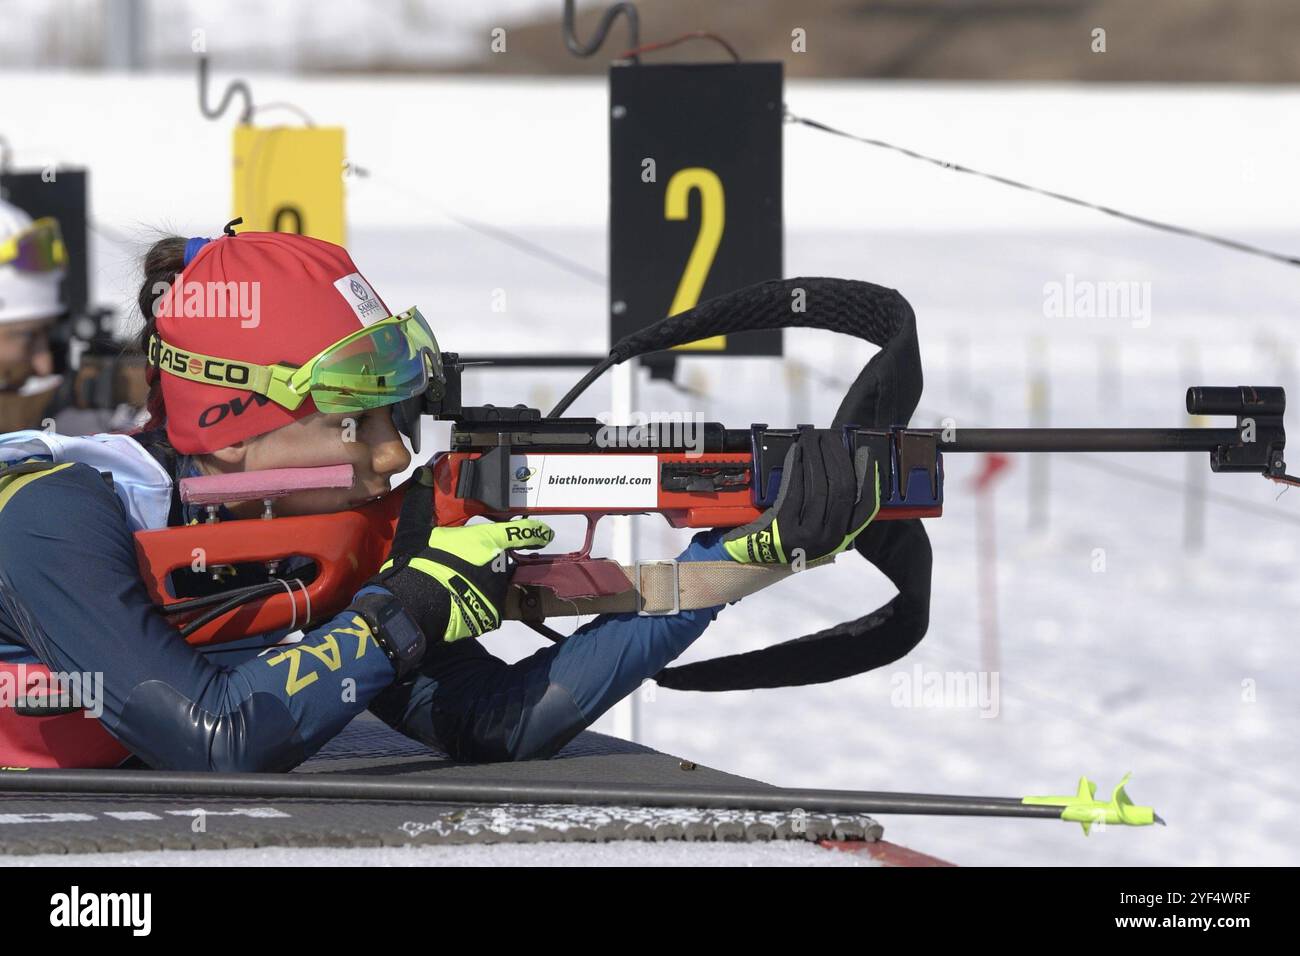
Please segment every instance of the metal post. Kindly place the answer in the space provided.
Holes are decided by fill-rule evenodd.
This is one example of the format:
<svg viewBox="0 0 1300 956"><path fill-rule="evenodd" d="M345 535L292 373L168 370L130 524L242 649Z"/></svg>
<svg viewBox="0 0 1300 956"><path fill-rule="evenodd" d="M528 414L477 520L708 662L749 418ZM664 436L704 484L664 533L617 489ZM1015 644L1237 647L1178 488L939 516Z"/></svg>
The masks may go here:
<svg viewBox="0 0 1300 956"><path fill-rule="evenodd" d="M612 424L630 424L636 401L638 359L634 358L614 366L610 371L612 391ZM638 688L614 706L610 711L614 724L613 735L638 743L642 735L640 705L640 689ZM623 565L633 565L637 557L637 534L633 516L621 515L613 518L613 558Z"/></svg>
<svg viewBox="0 0 1300 956"><path fill-rule="evenodd" d="M997 557L993 486L990 479L976 494L976 513L977 519L976 534L978 586L980 629L980 663L982 673L991 675L999 670L999 659L997 613ZM998 453L986 453L992 457Z"/></svg>
<svg viewBox="0 0 1300 956"><path fill-rule="evenodd" d="M139 71L143 66L143 41L147 25L142 0L107 0L105 6L102 39L102 54L104 66L109 69Z"/></svg>

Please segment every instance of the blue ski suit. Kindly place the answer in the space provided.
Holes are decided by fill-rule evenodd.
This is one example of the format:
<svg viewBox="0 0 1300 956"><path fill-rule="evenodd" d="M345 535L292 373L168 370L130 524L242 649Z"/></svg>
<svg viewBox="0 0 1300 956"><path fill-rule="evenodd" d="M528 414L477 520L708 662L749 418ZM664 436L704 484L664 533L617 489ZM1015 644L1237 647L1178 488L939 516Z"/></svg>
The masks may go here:
<svg viewBox="0 0 1300 956"><path fill-rule="evenodd" d="M43 663L53 671L103 674L103 727L123 745L153 768L225 771L288 770L308 758L366 708L402 733L466 762L549 757L626 695L681 654L715 618L720 607L649 618L626 613L598 616L564 640L511 665L497 658L474 639L431 646L420 668L401 681L358 617L345 611L305 634L298 644L278 644L288 631L271 632L230 644L191 648L155 606L143 584L125 508L100 470L70 461L0 489L0 663ZM726 560L719 530L697 533L679 560ZM168 525L187 524L197 516L174 495ZM198 471L183 455L171 463L176 481Z"/></svg>

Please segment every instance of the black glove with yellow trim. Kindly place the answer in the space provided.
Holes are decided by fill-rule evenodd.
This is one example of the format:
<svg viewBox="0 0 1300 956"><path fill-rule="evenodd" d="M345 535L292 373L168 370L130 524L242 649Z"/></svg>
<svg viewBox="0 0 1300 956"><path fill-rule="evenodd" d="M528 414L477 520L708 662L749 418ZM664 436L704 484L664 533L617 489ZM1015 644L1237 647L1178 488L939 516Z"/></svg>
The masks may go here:
<svg viewBox="0 0 1300 956"><path fill-rule="evenodd" d="M543 547L555 537L551 527L533 518L455 527L434 527L430 469L423 467L412 476L404 501L388 559L371 582L390 591L431 642L449 642L478 636L500 627L511 569L505 550Z"/></svg>
<svg viewBox="0 0 1300 956"><path fill-rule="evenodd" d="M722 536L724 549L735 560L744 563L791 564L801 557L808 562L845 551L875 517L880 505L879 464L864 446L852 456L839 430L809 430L802 431L785 456L779 492L772 506L757 519Z"/></svg>

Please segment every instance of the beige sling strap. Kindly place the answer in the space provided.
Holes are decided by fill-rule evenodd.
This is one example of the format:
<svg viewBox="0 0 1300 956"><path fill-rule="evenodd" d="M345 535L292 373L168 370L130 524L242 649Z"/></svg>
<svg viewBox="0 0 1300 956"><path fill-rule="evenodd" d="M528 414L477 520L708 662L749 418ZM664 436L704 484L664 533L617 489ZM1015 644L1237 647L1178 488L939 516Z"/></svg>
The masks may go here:
<svg viewBox="0 0 1300 956"><path fill-rule="evenodd" d="M617 566L629 582L629 588L617 594L570 598L560 598L548 588L535 586L513 586L507 596L505 619L540 621L548 617L609 613L635 612L644 616L669 615L680 611L718 606L745 597L796 573L794 565L744 564L729 560L679 562L674 559ZM804 570L831 563L834 556L804 563Z"/></svg>

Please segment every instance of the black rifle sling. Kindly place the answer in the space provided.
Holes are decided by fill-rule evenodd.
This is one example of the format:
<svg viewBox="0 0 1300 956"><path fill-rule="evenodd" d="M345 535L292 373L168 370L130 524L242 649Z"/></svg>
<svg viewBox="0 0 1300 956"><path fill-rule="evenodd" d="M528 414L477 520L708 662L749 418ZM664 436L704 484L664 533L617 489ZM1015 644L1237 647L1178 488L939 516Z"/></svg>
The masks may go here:
<svg viewBox="0 0 1300 956"><path fill-rule="evenodd" d="M840 405L832 426L890 427L908 424L922 393L922 375L914 312L898 291L861 281L826 278L795 278L758 284L715 298L625 337L610 350L617 361L717 334L786 327L813 327L863 338L882 349L864 367ZM919 519L873 523L855 542L856 551L887 576L899 592L890 602L866 615L820 631L757 650L665 669L655 677L660 686L683 690L720 691L791 686L828 682L862 673L898 660L919 643L928 626L933 551Z"/></svg>

